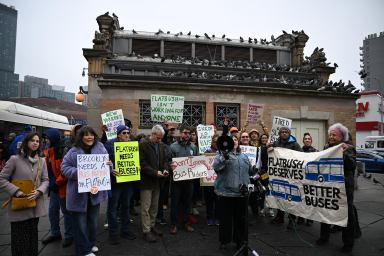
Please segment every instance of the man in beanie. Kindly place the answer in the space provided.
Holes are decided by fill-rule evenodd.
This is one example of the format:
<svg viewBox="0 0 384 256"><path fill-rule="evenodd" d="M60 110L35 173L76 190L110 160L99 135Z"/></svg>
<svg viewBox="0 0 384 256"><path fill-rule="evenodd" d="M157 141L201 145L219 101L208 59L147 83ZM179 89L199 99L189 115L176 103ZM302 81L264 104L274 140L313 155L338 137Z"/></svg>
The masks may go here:
<svg viewBox="0 0 384 256"><path fill-rule="evenodd" d="M42 240L43 245L62 239L60 228L60 208L64 217L64 241L62 244L63 247L69 247L73 242L72 218L66 207L66 193L67 179L61 175L61 166L63 155L60 134L59 130L54 128L49 128L43 135L46 147L43 152L46 160L48 170L49 182L49 194L50 198L49 205L49 219L51 227L50 230L50 235Z"/></svg>
<svg viewBox="0 0 384 256"><path fill-rule="evenodd" d="M131 182L117 183L115 177L119 175L117 171L113 170L111 178L111 196L108 200L107 219L108 217L109 242L113 245L120 244L120 237L124 239L133 240L137 237L130 231L130 218L129 214L130 204L130 199L133 192L133 186L129 183ZM130 128L125 125L120 125L116 128L117 138L106 141L105 147L108 151L109 157L113 164L115 163L114 144L116 143L130 141ZM118 218L118 214L120 214L121 220L120 234L119 236Z"/></svg>
<svg viewBox="0 0 384 256"><path fill-rule="evenodd" d="M21 144L26 134L27 134L32 131L32 127L31 125L27 125L24 127L24 131L17 135L13 141L12 142L9 148L9 152L10 156L13 155L17 154Z"/></svg>
<svg viewBox="0 0 384 256"><path fill-rule="evenodd" d="M349 139L348 130L345 126L339 123L336 123L329 127L328 132L328 144L323 148L325 149L342 144L343 150L344 176L347 200L348 210L348 218L347 227L342 227L342 239L344 246L340 249L344 253L348 253L352 251L354 243L355 228L355 224L356 218L353 206L354 178L354 174L356 166L356 151L353 145L345 144ZM323 245L329 242L330 232L330 224L321 223L320 238L316 242L317 245Z"/></svg>
<svg viewBox="0 0 384 256"><path fill-rule="evenodd" d="M300 146L297 142L295 137L291 135L291 131L289 127L281 127L279 131L279 138L274 142L272 146L275 147L279 147L297 151L302 151L301 147ZM280 224L284 223L284 211L278 209L276 217L272 220L272 224ZM290 214L289 215L289 222L287 228L288 229L292 229L293 227L293 223L296 219L294 215Z"/></svg>

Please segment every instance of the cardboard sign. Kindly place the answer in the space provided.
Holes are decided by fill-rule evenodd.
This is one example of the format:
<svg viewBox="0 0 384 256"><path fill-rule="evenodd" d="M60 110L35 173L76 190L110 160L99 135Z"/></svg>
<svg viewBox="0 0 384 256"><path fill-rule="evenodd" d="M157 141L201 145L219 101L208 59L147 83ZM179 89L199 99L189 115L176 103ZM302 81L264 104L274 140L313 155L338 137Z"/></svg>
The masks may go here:
<svg viewBox="0 0 384 256"><path fill-rule="evenodd" d="M111 189L110 174L110 166L106 164L109 159L109 154L77 154L77 165L78 173L77 171L78 181L78 193L90 192L95 195L98 191L109 190Z"/></svg>
<svg viewBox="0 0 384 256"><path fill-rule="evenodd" d="M264 105L258 104L250 104L252 103L248 104L247 119L248 124L256 124L258 120L261 120L262 118L264 109Z"/></svg>
<svg viewBox="0 0 384 256"><path fill-rule="evenodd" d="M207 168L208 175L207 176L200 179L200 185L203 186L213 186L214 184L215 179L216 181L217 176L216 172L214 170L212 164L213 166L214 159L216 154L214 153L207 153L205 154L206 162L208 169Z"/></svg>
<svg viewBox="0 0 384 256"><path fill-rule="evenodd" d="M266 196L267 207L278 208L294 215L324 223L333 224L346 227L348 218L348 208L344 180L344 169L342 147L339 145L320 152L308 153L300 152L282 148L276 148L271 152L269 152L268 161L269 189Z"/></svg>
<svg viewBox="0 0 384 256"><path fill-rule="evenodd" d="M248 158L252 166L256 165L256 161L257 147L252 146L248 146L240 145L241 150L243 154L245 154Z"/></svg>
<svg viewBox="0 0 384 256"><path fill-rule="evenodd" d="M208 169L205 164L206 162L206 157L204 156L188 156L190 157L185 157L173 158L172 161L177 164L177 166L175 170L173 170L173 180L176 181L195 179L208 176Z"/></svg>
<svg viewBox="0 0 384 256"><path fill-rule="evenodd" d="M105 124L108 128L108 130L106 133L107 139L109 140L117 137L116 130L116 129L119 125L123 125L125 124L122 109L117 109L119 110L115 110L111 111L101 114L102 122L104 126Z"/></svg>
<svg viewBox="0 0 384 256"><path fill-rule="evenodd" d="M199 153L203 154L204 153L211 148L212 137L214 134L214 126L212 125L206 125L208 126L202 125L198 125L196 129L197 131L198 141L199 149Z"/></svg>
<svg viewBox="0 0 384 256"><path fill-rule="evenodd" d="M286 127L291 128L292 122L292 120L290 119L274 116L272 122L272 127L269 140L270 143L273 143L278 140L279 136L279 131L281 127Z"/></svg>
<svg viewBox="0 0 384 256"><path fill-rule="evenodd" d="M140 171L139 147L137 141L131 141L129 142L115 142L114 145L115 165L115 169L120 174L116 178L117 183L126 182L141 180Z"/></svg>
<svg viewBox="0 0 384 256"><path fill-rule="evenodd" d="M184 103L184 96L159 95L151 95L151 121L156 122L163 122L165 121L175 123L182 123L183 119Z"/></svg>

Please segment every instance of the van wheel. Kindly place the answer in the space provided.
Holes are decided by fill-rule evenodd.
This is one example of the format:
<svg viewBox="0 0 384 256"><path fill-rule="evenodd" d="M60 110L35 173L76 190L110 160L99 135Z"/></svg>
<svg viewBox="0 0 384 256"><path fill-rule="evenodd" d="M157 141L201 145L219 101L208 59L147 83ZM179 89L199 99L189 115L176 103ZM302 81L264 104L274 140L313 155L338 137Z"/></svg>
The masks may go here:
<svg viewBox="0 0 384 256"><path fill-rule="evenodd" d="M287 199L288 201L292 201L292 196L290 194Z"/></svg>
<svg viewBox="0 0 384 256"><path fill-rule="evenodd" d="M323 176L319 176L318 179L319 182L323 183L324 181L324 177Z"/></svg>

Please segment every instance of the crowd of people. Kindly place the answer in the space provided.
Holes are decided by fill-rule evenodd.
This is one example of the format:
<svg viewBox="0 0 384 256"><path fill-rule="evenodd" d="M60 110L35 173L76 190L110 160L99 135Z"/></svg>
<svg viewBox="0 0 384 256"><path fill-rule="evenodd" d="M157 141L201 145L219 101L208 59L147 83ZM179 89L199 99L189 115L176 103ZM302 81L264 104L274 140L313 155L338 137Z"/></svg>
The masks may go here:
<svg viewBox="0 0 384 256"><path fill-rule="evenodd" d="M67 247L74 243L76 255L94 256L99 250L96 240L96 235L101 203L107 202L106 219L110 244L115 245L120 244L121 240L134 240L138 236L131 229L132 214L136 214L134 208L140 200L141 208L140 212L142 236L145 241L152 243L164 234L155 225L164 225L170 222L169 231L170 235L177 235L180 228L188 232L194 232L196 205L203 199L206 207L206 221L209 226L219 226L218 238L221 249L225 249L229 243L234 242L239 249L247 239L247 222L248 208L243 206L249 204L252 214L259 217L268 215L273 218L271 224L280 225L284 223L284 211L268 208L264 200L269 189L268 166L268 152L278 147L305 152L317 152L312 146L312 134L306 133L302 137L303 147L298 144L289 127L280 127L278 140L272 144L268 143L269 131L261 121L262 132L252 129L229 127L225 121L222 134L215 129L210 149L205 153L215 153L213 168L217 175L214 186L200 186L199 179L174 181L172 175L176 166L171 158L196 156L199 154L196 128L180 126L178 133L175 126L166 123L153 125L150 135L139 134L134 137L132 123L126 119L124 124L116 128L117 138L110 140L106 140L105 131L100 139L94 129L89 126L74 125L70 135L63 138L59 130L52 128L48 129L41 135L31 131L30 126L26 126L25 131L18 135L10 133L4 142L0 144L0 191L4 191L14 198L24 198L35 203L34 207L15 210L11 201L8 206L8 213L11 224L11 241L12 255L38 255L38 219L46 214L43 194L47 193L49 197L49 208L50 234L42 240L43 245L63 239L62 246ZM352 250L355 238L361 235L356 210L353 204L353 175L356 167L355 158L356 153L346 127L338 123L329 127L327 148L342 144L344 157L344 172L348 206L348 227L341 228L344 245L341 251L348 252ZM108 154L111 177L111 190L94 193L78 193L77 158L78 154ZM138 140L141 172L141 181L117 183L115 178L120 175L114 166L114 143L132 141ZM233 142L233 149L223 153L218 147L219 135L227 135ZM287 230L301 224L313 225L313 221L289 214ZM330 225L322 223L320 237L316 242L320 247L329 241ZM252 165L249 159L240 149L240 145L256 147L256 164ZM33 190L26 192L16 185L14 180L33 180ZM60 230L60 210L64 217L64 240ZM248 195L248 184L253 184L254 190ZM165 216L165 211L170 206L170 217Z"/></svg>

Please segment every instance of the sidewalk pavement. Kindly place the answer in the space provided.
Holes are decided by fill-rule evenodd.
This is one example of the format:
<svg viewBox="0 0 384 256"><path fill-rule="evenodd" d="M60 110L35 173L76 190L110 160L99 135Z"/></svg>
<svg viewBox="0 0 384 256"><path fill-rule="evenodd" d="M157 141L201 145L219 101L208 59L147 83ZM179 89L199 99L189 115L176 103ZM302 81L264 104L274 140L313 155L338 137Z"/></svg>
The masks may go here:
<svg viewBox="0 0 384 256"><path fill-rule="evenodd" d="M100 251L95 255L131 255L135 256L164 255L198 255L211 256L222 255L226 256L233 255L236 251L234 244L225 250L219 250L218 231L217 226L207 226L205 216L205 207L199 207L200 215L195 226L195 232L189 233L179 228L177 235L169 235L169 225L158 226L165 234L155 243L149 243L145 242L140 230L140 216L135 216L132 230L138 236L134 241L124 240L118 245L109 245L108 240L108 231L103 228L105 217L106 204L103 204L100 211L99 226L97 237L97 245ZM314 256L319 255L345 255L338 251L342 246L341 233L331 234L330 244L320 247L316 246L315 242L319 235L320 224L315 222L310 228L304 225L297 226L294 231L288 231L285 225L278 226L270 224L270 217L255 217L250 214L249 239L249 246L257 252L260 256L277 255ZM358 189L355 193L355 204L358 212L360 224L363 233L361 238L355 240L355 245L351 255L377 256L384 255L384 186L373 183L373 177L384 185L384 174L373 174L371 179L367 179L361 176L358 179ZM8 223L5 210L0 210L0 255L5 256L11 255L10 244L10 224ZM39 241L39 255L44 256L74 255L74 247L62 248L60 241L45 245ZM48 217L42 217L39 223L39 240L49 235L49 222ZM0 202L6 200L6 196L3 192L0 196ZM169 217L169 210L164 214ZM63 225L63 219L60 224Z"/></svg>

